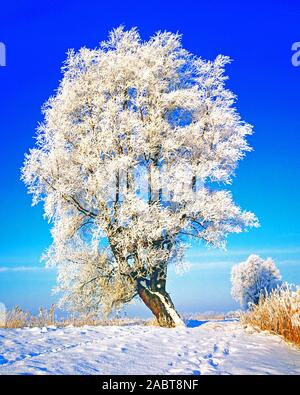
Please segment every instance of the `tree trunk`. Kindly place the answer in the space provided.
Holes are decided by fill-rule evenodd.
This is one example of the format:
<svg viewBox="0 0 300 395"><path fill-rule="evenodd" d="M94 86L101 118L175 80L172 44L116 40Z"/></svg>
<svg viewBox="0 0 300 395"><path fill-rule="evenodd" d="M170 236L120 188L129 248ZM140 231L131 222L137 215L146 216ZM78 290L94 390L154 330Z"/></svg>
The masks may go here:
<svg viewBox="0 0 300 395"><path fill-rule="evenodd" d="M166 283L166 276L165 269L158 268L153 274L150 281L142 279L138 280L138 293L140 297L145 304L151 311L157 319L159 325L163 327L169 327L184 326L183 322L175 308L170 296L166 291L165 287Z"/></svg>

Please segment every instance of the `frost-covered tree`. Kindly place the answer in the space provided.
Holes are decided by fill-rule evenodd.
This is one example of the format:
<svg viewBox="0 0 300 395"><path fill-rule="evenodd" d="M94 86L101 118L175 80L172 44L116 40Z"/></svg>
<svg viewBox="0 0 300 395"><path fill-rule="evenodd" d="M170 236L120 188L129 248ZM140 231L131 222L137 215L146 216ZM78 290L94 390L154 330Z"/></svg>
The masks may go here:
<svg viewBox="0 0 300 395"><path fill-rule="evenodd" d="M192 55L182 48L180 35L160 31L147 42L142 42L136 28L126 31L121 27L111 32L108 39L96 49L83 48L77 52L70 51L63 67L63 78L55 95L48 100L43 109L45 119L38 129L36 146L26 157L22 177L33 197L33 204L43 200L46 216L52 223L53 244L45 255L49 263L58 266L58 290L63 292L62 302L71 308L110 311L123 305L137 296L148 306L163 327L183 324L166 290L167 266L172 263L180 265L188 238L201 240L210 245L224 247L227 234L240 232L248 227L257 226L257 219L252 213L243 211L233 202L230 191L221 189L222 185L230 184L238 162L249 149L245 137L251 133L251 126L243 122L234 107L235 97L225 86L224 66L229 62L228 57L219 56L213 61L207 61Z"/></svg>
<svg viewBox="0 0 300 395"><path fill-rule="evenodd" d="M281 276L273 260L269 258L265 260L256 255L250 255L246 261L242 262L238 265L233 266L231 276L232 287L231 292L234 299L239 302L244 309L251 307L251 304L258 304L260 297L270 293L271 292L282 284L281 280Z"/></svg>

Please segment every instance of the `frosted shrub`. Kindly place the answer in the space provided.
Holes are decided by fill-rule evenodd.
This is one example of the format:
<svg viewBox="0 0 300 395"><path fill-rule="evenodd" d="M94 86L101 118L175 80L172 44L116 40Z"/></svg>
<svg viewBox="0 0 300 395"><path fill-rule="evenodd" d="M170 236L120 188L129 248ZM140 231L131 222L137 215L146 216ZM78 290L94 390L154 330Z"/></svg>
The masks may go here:
<svg viewBox="0 0 300 395"><path fill-rule="evenodd" d="M260 299L258 305L255 306L249 311L244 314L241 319L242 323L248 324L261 330L265 330L282 336L286 340L300 346L300 287L284 284L279 287Z"/></svg>
<svg viewBox="0 0 300 395"><path fill-rule="evenodd" d="M281 285L281 276L272 259L270 258L264 260L256 255L250 255L246 261L234 266L231 273L231 278L232 286L231 293L234 299L239 302L244 309L248 308L253 304L258 304L260 297L270 292Z"/></svg>

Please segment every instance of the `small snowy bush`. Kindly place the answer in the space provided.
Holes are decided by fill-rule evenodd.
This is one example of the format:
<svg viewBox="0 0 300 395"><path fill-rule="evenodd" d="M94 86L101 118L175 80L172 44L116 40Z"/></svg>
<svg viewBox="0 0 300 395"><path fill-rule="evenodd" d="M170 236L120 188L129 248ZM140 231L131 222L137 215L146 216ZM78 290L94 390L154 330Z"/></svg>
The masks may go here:
<svg viewBox="0 0 300 395"><path fill-rule="evenodd" d="M256 255L250 255L246 261L234 266L231 273L231 278L232 286L231 293L234 299L238 301L245 310L252 304L257 305L261 296L271 292L276 288L282 284L281 280L281 276L272 259L270 258L264 260Z"/></svg>

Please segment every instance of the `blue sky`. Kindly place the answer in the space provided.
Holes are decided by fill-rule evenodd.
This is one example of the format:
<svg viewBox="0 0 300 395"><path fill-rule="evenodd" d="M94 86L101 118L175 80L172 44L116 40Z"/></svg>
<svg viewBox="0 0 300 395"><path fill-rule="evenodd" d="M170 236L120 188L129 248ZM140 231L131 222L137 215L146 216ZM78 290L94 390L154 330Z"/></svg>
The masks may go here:
<svg viewBox="0 0 300 395"><path fill-rule="evenodd" d="M89 0L81 1L28 1L1 2L0 41L6 45L7 67L0 67L0 116L1 150L0 217L2 223L0 229L0 300L10 307L15 304L34 311L40 305L47 305L56 299L51 294L51 288L55 282L55 272L44 270L38 259L50 243L49 224L43 220L42 207L31 207L31 200L19 179L24 154L34 143L33 137L37 123L41 120L40 107L56 88L61 77L60 68L68 48L94 47L107 36L109 30L122 24L128 27L137 26L145 40L157 30L178 31L183 34L183 47L210 60L220 53L229 56L235 61L226 68L229 76L228 86L238 95L238 108L244 120L254 125L254 134L249 140L254 149L239 166L232 188L235 199L243 208L254 211L260 220L261 228L241 235L229 237L228 252L206 251L205 247L193 247L187 258L192 264L191 270L181 277L170 272L169 289L180 311L229 310L236 307L231 299L229 275L232 264L246 259L250 252L274 257L285 280L300 284L299 166L300 90L300 68L291 65L292 44L300 40L300 6L298 1L251 1L247 2L227 1L158 1L144 2L131 0L102 2ZM132 314L143 312L138 305L131 308Z"/></svg>

